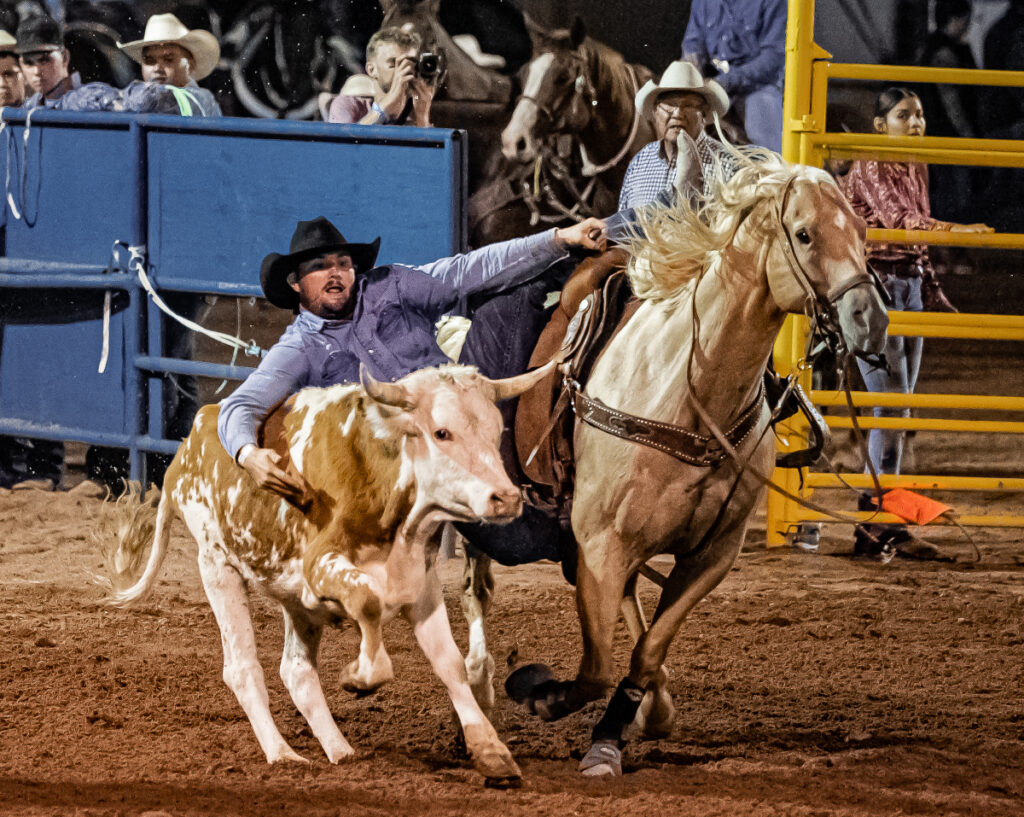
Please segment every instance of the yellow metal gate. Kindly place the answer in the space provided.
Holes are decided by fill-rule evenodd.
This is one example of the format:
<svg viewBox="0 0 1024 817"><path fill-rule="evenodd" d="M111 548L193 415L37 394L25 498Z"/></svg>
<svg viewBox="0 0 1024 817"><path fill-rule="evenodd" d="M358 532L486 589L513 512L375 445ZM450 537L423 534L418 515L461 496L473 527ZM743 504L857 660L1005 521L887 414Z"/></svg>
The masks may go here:
<svg viewBox="0 0 1024 817"><path fill-rule="evenodd" d="M1024 141L934 137L892 137L885 135L826 131L826 101L830 79L1024 87L1024 73L835 63L813 40L815 0L790 0L785 79L783 154L787 160L822 167L827 159L874 158L885 160L1024 168ZM892 311L889 334L1024 342L1024 316ZM971 409L1002 413L1024 412L1024 397L953 394L910 394L854 392L854 405L912 407L925 415L929 409ZM790 317L774 349L776 367L783 373L796 372L815 403L821 406L846 405L843 393L811 391L811 373L802 360L809 323L805 317ZM954 432L1024 433L1024 422L1004 419L955 419L918 417L859 417L861 428L894 428ZM892 230L868 230L868 240L978 247L1024 249L1024 234L978 234ZM949 491L989 491L1024 492L1024 478L911 475L882 476L882 486ZM767 514L767 545L784 545L786 532L801 521L820 521L827 517L769 491ZM866 474L801 473L777 469L775 481L795 494L807 497L816 488L840 487L842 479L855 487L870 488L872 479ZM1024 527L1024 514L988 515L961 515L961 524L996 527ZM804 432L798 421L780 432L780 451L800 446ZM898 521L894 516L863 513L850 515L881 522ZM850 417L827 416L832 428L851 427Z"/></svg>

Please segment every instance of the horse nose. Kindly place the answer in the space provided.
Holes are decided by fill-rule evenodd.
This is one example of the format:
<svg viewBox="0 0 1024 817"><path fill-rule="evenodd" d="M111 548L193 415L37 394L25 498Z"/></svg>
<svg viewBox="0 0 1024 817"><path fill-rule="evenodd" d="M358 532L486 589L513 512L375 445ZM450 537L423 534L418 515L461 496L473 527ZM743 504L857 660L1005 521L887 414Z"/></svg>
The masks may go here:
<svg viewBox="0 0 1024 817"><path fill-rule="evenodd" d="M511 487L507 489L496 490L492 493L488 501L487 507L488 515L493 518L505 518L509 519L518 517L522 509L522 496L519 490Z"/></svg>

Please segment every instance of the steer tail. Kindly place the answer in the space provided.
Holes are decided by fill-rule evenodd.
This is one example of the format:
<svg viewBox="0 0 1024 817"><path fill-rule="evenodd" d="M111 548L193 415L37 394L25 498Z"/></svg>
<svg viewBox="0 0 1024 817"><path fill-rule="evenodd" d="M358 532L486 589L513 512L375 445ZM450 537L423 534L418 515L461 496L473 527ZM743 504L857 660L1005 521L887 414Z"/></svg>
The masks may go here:
<svg viewBox="0 0 1024 817"><path fill-rule="evenodd" d="M169 539L172 513L172 500L153 486L144 497L140 486L133 482L117 501L104 524L105 531L96 537L99 541L104 560L106 576L102 581L108 589L107 605L125 606L144 598L151 589L165 556ZM151 543L148 560L143 561L147 546Z"/></svg>

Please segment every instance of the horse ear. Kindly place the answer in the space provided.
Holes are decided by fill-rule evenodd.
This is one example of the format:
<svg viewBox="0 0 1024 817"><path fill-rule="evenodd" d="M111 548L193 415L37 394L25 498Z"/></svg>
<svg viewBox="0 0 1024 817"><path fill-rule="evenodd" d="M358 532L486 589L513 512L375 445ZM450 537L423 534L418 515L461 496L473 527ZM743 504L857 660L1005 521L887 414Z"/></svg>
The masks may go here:
<svg viewBox="0 0 1024 817"><path fill-rule="evenodd" d="M439 19L440 15L440 8L442 0L429 0L426 4L428 15L433 19Z"/></svg>
<svg viewBox="0 0 1024 817"><path fill-rule="evenodd" d="M523 16L525 25L529 36L531 40L532 50L532 55L535 57L546 51L551 49L551 38L547 30L539 24L528 14L524 12Z"/></svg>
<svg viewBox="0 0 1024 817"><path fill-rule="evenodd" d="M577 15L574 19L570 29L570 43L573 50L578 49L586 37L586 27L582 18Z"/></svg>
<svg viewBox="0 0 1024 817"><path fill-rule="evenodd" d="M380 0L380 4L383 14L385 18L394 10L397 4L395 0Z"/></svg>

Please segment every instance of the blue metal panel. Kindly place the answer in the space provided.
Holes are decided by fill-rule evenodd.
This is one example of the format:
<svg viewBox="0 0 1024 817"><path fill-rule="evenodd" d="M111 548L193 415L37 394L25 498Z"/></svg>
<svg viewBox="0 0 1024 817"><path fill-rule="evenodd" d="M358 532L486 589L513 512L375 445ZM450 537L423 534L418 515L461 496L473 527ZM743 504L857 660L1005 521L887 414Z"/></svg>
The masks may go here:
<svg viewBox="0 0 1024 817"><path fill-rule="evenodd" d="M11 295L9 290L0 291L0 297L32 299L33 323L10 323L4 327L0 351L0 417L46 425L58 425L120 435L133 430L125 413L126 359L124 355L124 314L115 314L110 321L110 353L104 374L97 371L103 343L102 289L66 289L80 276L84 283L95 285L103 279L95 273L109 264L113 240L131 238L133 208L131 178L135 163L128 123L122 118L103 127L81 128L43 123L53 115L41 112L32 118L27 144L23 125L9 124L2 155L5 168L10 161L9 190L22 218L6 209L6 250L4 284L61 287Z"/></svg>
<svg viewBox="0 0 1024 817"><path fill-rule="evenodd" d="M286 251L295 222L325 215L352 241L368 241L382 235L381 262L424 263L462 250L462 141L449 132L419 131L420 139L395 141L395 129L364 128L353 130L295 123L267 123L261 131L237 130L232 121L219 132L208 128L205 132L150 131L148 143L149 164L150 260L158 286L173 289L225 290L224 283L239 294L260 294L258 275L260 262L267 253ZM319 129L320 140L309 141L309 128Z"/></svg>
<svg viewBox="0 0 1024 817"><path fill-rule="evenodd" d="M121 251L121 269L109 269L114 241L147 246L151 277L161 289L259 295L258 264L267 252L285 250L296 221L326 214L354 242L383 236L380 262L422 263L466 249L466 134L450 131L243 120L189 120L176 117L42 111L33 112L27 145L23 140L25 115L4 109L5 138L0 138L0 168L9 170L7 188L21 217L5 206L6 252L0 265L0 306L9 303L14 286L29 292L35 306L47 297L48 315L0 323L0 432L128 446L134 478L142 473L141 451L173 452L176 442L161 440L160 376L163 371L193 371L218 376L241 376L243 368L161 359L158 314L126 267L127 253ZM104 374L97 373L104 326L99 314L104 290L111 285L121 292L109 324L110 351Z"/></svg>

